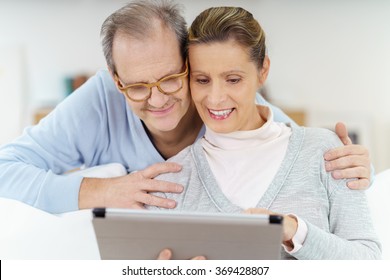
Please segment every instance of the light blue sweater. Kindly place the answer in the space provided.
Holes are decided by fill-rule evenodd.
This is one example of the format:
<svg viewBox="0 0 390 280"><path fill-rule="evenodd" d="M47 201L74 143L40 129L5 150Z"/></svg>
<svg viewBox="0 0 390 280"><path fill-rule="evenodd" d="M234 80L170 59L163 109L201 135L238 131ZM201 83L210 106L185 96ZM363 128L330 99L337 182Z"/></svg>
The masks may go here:
<svg viewBox="0 0 390 280"><path fill-rule="evenodd" d="M64 176L63 173L83 165L90 167L115 162L123 165L130 171L141 170L152 164L165 161L149 139L140 119L129 109L124 97L116 88L108 71L101 70L55 108L56 109L37 125L25 129L23 135L11 143L0 147L0 196L15 199L52 213L58 213L78 210L78 197L80 185L82 180L82 176ZM283 122L292 121L278 109L273 107L275 120ZM259 94L256 99L259 104L266 104ZM199 137L203 135L205 129L201 129Z"/></svg>

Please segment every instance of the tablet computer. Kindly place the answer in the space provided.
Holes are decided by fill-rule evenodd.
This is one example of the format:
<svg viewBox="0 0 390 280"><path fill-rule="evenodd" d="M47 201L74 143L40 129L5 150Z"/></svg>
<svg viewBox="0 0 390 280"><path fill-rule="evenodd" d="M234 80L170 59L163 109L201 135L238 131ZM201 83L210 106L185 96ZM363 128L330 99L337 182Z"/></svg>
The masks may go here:
<svg viewBox="0 0 390 280"><path fill-rule="evenodd" d="M238 214L180 212L118 209L110 208L94 208L93 213L93 225L100 253L101 259L135 259L139 260L156 259L160 251L165 248L173 250L173 259L190 259L196 256L204 256L208 259L215 259L219 260L226 259L279 259L281 255L282 229L283 216L273 215L260 215Z"/></svg>

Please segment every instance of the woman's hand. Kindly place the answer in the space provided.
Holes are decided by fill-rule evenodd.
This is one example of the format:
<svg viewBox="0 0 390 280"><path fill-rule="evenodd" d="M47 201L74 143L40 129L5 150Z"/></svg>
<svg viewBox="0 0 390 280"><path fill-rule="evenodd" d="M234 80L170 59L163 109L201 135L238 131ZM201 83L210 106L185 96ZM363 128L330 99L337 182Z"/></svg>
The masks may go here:
<svg viewBox="0 0 390 280"><path fill-rule="evenodd" d="M172 258L173 253L172 252L170 249L163 249L159 254L157 258L157 260L171 260ZM197 256L195 257L190 259L193 260L205 260L207 259L203 256Z"/></svg>
<svg viewBox="0 0 390 280"><path fill-rule="evenodd" d="M294 247L292 241L292 239L296 233L298 227L298 223L295 217L287 215L282 215L283 217L283 243L287 248L290 252ZM246 210L245 209L244 213L249 214L257 214L276 215L280 215L278 214L263 208L250 208Z"/></svg>

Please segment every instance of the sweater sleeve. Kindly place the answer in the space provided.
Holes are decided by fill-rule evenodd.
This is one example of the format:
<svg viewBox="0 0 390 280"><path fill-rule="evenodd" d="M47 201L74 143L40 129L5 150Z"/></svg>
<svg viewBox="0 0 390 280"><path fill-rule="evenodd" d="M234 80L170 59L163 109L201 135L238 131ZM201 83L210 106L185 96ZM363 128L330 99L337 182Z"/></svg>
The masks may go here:
<svg viewBox="0 0 390 280"><path fill-rule="evenodd" d="M365 215L359 215L361 210L355 212L359 218L352 223L354 225L360 225L358 226L339 225L330 233L325 231L307 222L308 232L304 243L301 249L292 255L296 258L305 260L334 259L345 259L349 260L356 259L381 259L381 248L379 242L364 218ZM343 219L347 224L351 224L346 221L347 214L345 216L338 219L337 223L342 223Z"/></svg>
<svg viewBox="0 0 390 280"><path fill-rule="evenodd" d="M102 134L102 129L100 125L105 112L102 108L103 85L96 75L61 103L46 117L38 125L26 128L21 136L12 142L0 148L0 196L18 200L48 212L57 213L78 210L78 195L82 177L61 175L65 172L81 166L87 158L95 156L97 136Z"/></svg>
<svg viewBox="0 0 390 280"><path fill-rule="evenodd" d="M326 190L329 205L328 222L328 229L320 228L306 220L305 221L308 227L308 232L302 248L297 252L291 255L298 259L381 259L381 248L380 243L376 235L370 214L367 199L364 191L352 190L346 187L346 180L335 180L331 175L325 171L323 160L319 160L320 175L322 183ZM330 148L341 144L336 135L332 137L323 137L322 139L330 139L326 145Z"/></svg>

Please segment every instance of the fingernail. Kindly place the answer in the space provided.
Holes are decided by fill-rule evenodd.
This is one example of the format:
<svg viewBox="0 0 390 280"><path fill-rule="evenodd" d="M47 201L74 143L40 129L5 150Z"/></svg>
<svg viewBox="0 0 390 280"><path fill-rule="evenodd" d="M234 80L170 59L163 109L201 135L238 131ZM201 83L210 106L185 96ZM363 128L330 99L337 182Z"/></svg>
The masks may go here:
<svg viewBox="0 0 390 280"><path fill-rule="evenodd" d="M181 192L180 193L184 190L184 187L182 186L177 186L177 192Z"/></svg>
<svg viewBox="0 0 390 280"><path fill-rule="evenodd" d="M325 162L325 167L326 171L329 171L331 168L331 164L329 162Z"/></svg>
<svg viewBox="0 0 390 280"><path fill-rule="evenodd" d="M167 204L168 208L174 208L176 204L174 201L169 201Z"/></svg>
<svg viewBox="0 0 390 280"><path fill-rule="evenodd" d="M177 169L179 172L182 168L182 166L181 165L177 165Z"/></svg>
<svg viewBox="0 0 390 280"><path fill-rule="evenodd" d="M161 253L162 258L165 259L170 259L171 255L170 257L170 251L168 249L164 249Z"/></svg>
<svg viewBox="0 0 390 280"><path fill-rule="evenodd" d="M347 182L347 187L354 190L363 190L367 189L367 187L361 186L359 184L357 180L355 180Z"/></svg>
<svg viewBox="0 0 390 280"><path fill-rule="evenodd" d="M341 179L342 177L341 172L337 171L334 171L332 174L335 179Z"/></svg>
<svg viewBox="0 0 390 280"><path fill-rule="evenodd" d="M324 155L324 159L326 160L330 160L332 156L333 155L329 152L326 152Z"/></svg>

